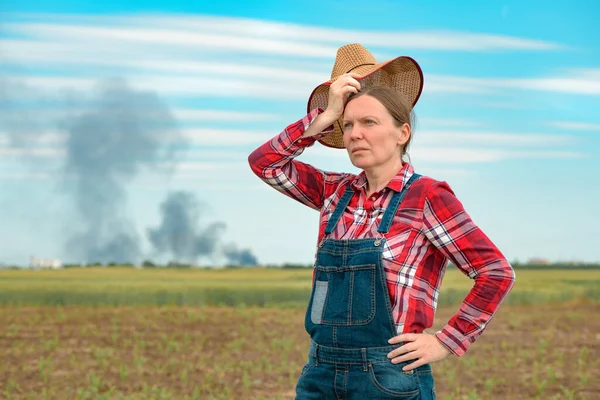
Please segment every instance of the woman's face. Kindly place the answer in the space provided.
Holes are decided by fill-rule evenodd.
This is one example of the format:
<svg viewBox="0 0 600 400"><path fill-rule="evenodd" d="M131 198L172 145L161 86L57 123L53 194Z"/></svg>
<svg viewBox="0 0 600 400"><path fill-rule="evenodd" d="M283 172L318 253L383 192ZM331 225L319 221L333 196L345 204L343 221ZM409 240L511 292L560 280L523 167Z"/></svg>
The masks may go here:
<svg viewBox="0 0 600 400"><path fill-rule="evenodd" d="M343 137L345 146L353 165L364 170L388 165L393 168L400 160L402 147L408 140L410 136L410 127L407 123L400 127L396 126L394 119L384 106L376 99L368 95L363 95L348 102L345 109L343 120Z"/></svg>

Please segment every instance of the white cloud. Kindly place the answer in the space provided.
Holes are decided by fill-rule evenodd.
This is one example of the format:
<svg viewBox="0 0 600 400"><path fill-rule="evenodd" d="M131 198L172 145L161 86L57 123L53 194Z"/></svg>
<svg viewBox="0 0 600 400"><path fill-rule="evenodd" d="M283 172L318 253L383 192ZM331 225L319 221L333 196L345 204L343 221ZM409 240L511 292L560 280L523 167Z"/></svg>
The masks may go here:
<svg viewBox="0 0 600 400"><path fill-rule="evenodd" d="M209 184L237 185L241 183L249 183L256 184L255 179L247 180L252 174L247 163L243 163L238 160L236 161L221 162L211 161L200 161L164 162L156 163L149 168L142 170L140 174L136 176L132 183L136 185L142 185L146 187L162 187L180 182L187 182L188 188L191 181L197 187L205 188Z"/></svg>
<svg viewBox="0 0 600 400"><path fill-rule="evenodd" d="M258 122L271 121L277 119L277 115L258 112L249 112L201 109L185 109L178 108L170 110L178 122L205 122L216 121L227 122L231 121Z"/></svg>
<svg viewBox="0 0 600 400"><path fill-rule="evenodd" d="M235 161L243 160L245 166L247 166L247 159L249 155L258 145L249 147L251 148L245 151L243 147L229 147L225 150L217 150L195 147L182 151L183 152L179 155L175 157L179 160L185 159L194 160L198 160L200 159L208 162L231 163ZM269 138L266 138L262 141L266 142Z"/></svg>
<svg viewBox="0 0 600 400"><path fill-rule="evenodd" d="M150 76L146 75L140 76L134 74L121 76L135 89L144 91L151 90L165 95L185 97L190 96L234 97L247 98L296 100L308 97L312 89L308 85L297 82L284 82L278 79L271 81L219 79L205 76L171 77L163 75ZM57 91L93 91L99 83L97 79L89 78L56 77L44 76L27 76L25 82L31 87L36 89L35 95L41 95L40 91L46 93L57 93ZM15 97L30 97L33 93L14 93ZM6 78L12 80L18 80L23 78L18 76L7 76Z"/></svg>
<svg viewBox="0 0 600 400"><path fill-rule="evenodd" d="M63 144L66 139L66 135L60 133L54 132L39 132L35 134L24 133L20 134L15 139L19 145L26 145L30 144L43 145L58 145ZM9 135L5 133L0 132L0 146L8 147L10 144L14 144Z"/></svg>
<svg viewBox="0 0 600 400"><path fill-rule="evenodd" d="M481 78L474 78L453 76L430 74L426 74L424 78L423 93L493 93L493 88L489 82Z"/></svg>
<svg viewBox="0 0 600 400"><path fill-rule="evenodd" d="M170 108L171 113L178 123L185 124L203 122L246 122L250 123L271 121L276 120L279 116L272 114L261 112L232 111L228 110L214 109ZM25 108L21 110L29 116L34 116L37 123L43 123L44 129L58 121L67 118L71 118L84 113L89 110L82 107L78 108L68 107L63 108L45 109L37 109L33 112ZM20 122L24 116L13 111L0 110L0 120L12 122ZM0 145L8 142L8 136L3 137L3 133L0 130ZM146 117L151 118L152 114L145 114ZM138 115L143 115L143 112L139 112ZM56 135L48 133L47 135ZM41 134L37 133L36 137Z"/></svg>
<svg viewBox="0 0 600 400"><path fill-rule="evenodd" d="M295 42L244 36L233 32L226 35L198 30L190 31L172 29L142 28L138 27L134 28L115 26L62 25L47 23L7 23L3 25L5 31L45 39L70 40L79 41L84 40L99 44L114 41L133 44L142 43L156 45L180 46L186 48L192 48L196 50L207 49L220 52L235 51L246 53L264 53L272 55L296 55L316 57L329 57L336 52L336 47L309 43Z"/></svg>
<svg viewBox="0 0 600 400"><path fill-rule="evenodd" d="M547 134L525 133L480 132L437 130L428 130L426 129L417 133L414 138L414 144L451 145L455 143L480 144L495 146L499 145L510 146L523 146L527 145L544 146L564 144L574 141L574 137L570 135Z"/></svg>
<svg viewBox="0 0 600 400"><path fill-rule="evenodd" d="M133 70L145 73L159 73L197 75L213 75L222 77L246 77L288 80L300 80L313 83L329 79L329 73L326 68L317 69L313 66L309 70L296 67L275 66L273 59L266 60L261 64L225 60L217 56L209 57L199 60L193 60L197 57L186 52L173 53L172 49L156 46L151 49L141 48L126 42L120 42L108 47L84 43L54 43L50 45L47 41L13 40L0 40L4 52L10 55L5 62L23 64L42 63L46 65L62 66L75 71L78 65L85 65L87 74L93 73L114 74L114 70L103 72L101 67L105 66L121 68L120 73L129 73ZM240 53L232 53L239 57Z"/></svg>
<svg viewBox="0 0 600 400"><path fill-rule="evenodd" d="M566 75L551 76L532 78L501 78L493 77L481 78L461 77L442 75L429 74L425 76L424 90L437 92L472 93L483 93L502 92L509 89L515 91L528 90L578 94L585 95L596 95L600 94L600 78L596 75L600 75L600 70L587 69L585 73L580 73L582 70L569 70Z"/></svg>
<svg viewBox="0 0 600 400"><path fill-rule="evenodd" d="M558 128L567 130L586 131L600 131L600 124L596 123L590 123L570 121L548 121L546 125Z"/></svg>
<svg viewBox="0 0 600 400"><path fill-rule="evenodd" d="M181 129L174 135L166 134L160 137L166 142L182 142L192 147L200 145L208 146L231 145L237 146L250 144L257 145L269 140L276 133L265 131L241 130L230 129L204 128L188 128ZM11 144L15 147L22 147L25 149L32 146L40 147L36 150L40 152L42 147L55 146L64 146L68 138L67 133L55 132L39 132L36 134L20 134L18 137L18 143L13 143L8 135L0 133L0 146L4 146L6 151Z"/></svg>
<svg viewBox="0 0 600 400"><path fill-rule="evenodd" d="M444 163L471 163L494 162L511 159L530 159L534 158L539 159L562 159L583 158L587 155L578 152L560 151L515 150L480 148L462 148L458 147L440 148L432 148L422 147L413 149L409 153L414 162Z"/></svg>
<svg viewBox="0 0 600 400"><path fill-rule="evenodd" d="M58 173L46 172L38 171L40 172L6 172L0 173L0 180L16 180L20 181L31 180L45 180L43 181L59 179L62 176Z"/></svg>
<svg viewBox="0 0 600 400"><path fill-rule="evenodd" d="M233 164L229 163L206 162L202 161L184 161L182 162L160 162L152 164L151 166L160 170L179 172L213 171L215 170L231 168Z"/></svg>
<svg viewBox="0 0 600 400"><path fill-rule="evenodd" d="M125 77L136 87L174 96L207 96L279 99L305 99L313 87L329 78L330 66L339 45L350 42L362 42L375 53L380 49L434 49L475 51L490 50L551 50L562 48L560 44L505 36L460 32L380 32L333 29L246 19L184 15L123 15L99 17L84 15L16 15L21 22L6 22L2 28L17 36L0 40L5 62L10 64L60 68L63 74L28 76L21 77L34 88L52 92L59 90L90 90L98 78L116 75ZM505 87L521 87L537 90L573 91L577 93L597 92L585 83L595 78L595 70L583 70L584 77L565 78L559 77L522 80L449 76L426 73L425 93L490 93Z"/></svg>
<svg viewBox="0 0 600 400"><path fill-rule="evenodd" d="M189 143L197 145L231 145L260 144L268 140L270 132L259 131L239 130L217 129L208 129L199 128L195 129L186 129L182 130L182 135Z"/></svg>
<svg viewBox="0 0 600 400"><path fill-rule="evenodd" d="M66 153L64 149L48 148L33 148L19 147L21 148L13 147L5 147L0 149L0 157L60 157L65 155Z"/></svg>
<svg viewBox="0 0 600 400"><path fill-rule="evenodd" d="M498 109L521 110L538 110L544 107L540 104L528 102L528 103L523 102L519 101L509 100L504 101L481 99L483 98L472 98L470 99L466 99L465 104L470 107L474 107L486 109Z"/></svg>
<svg viewBox="0 0 600 400"><path fill-rule="evenodd" d="M504 160L515 159L541 159L554 158L559 159L586 158L586 154L574 151L532 150L479 147L465 147L449 146L445 147L423 146L417 146L409 150L410 156L413 163L424 163L433 165L438 164L463 164L496 162ZM327 148L320 146L306 151L303 157L311 159L311 161L317 161L325 159L347 159L350 164L346 150L336 150Z"/></svg>
<svg viewBox="0 0 600 400"><path fill-rule="evenodd" d="M406 49L421 49L467 51L528 50L543 51L565 49L564 45L553 42L502 35L440 30L400 32L396 31L368 31L325 28L314 26L264 21L255 19L192 15L154 14L120 15L103 16L46 14L23 14L18 16L20 20L41 21L32 23L24 22L5 24L5 28L20 33L34 34L40 37L65 38L74 39L85 37L126 40L141 42L164 43L183 45L223 46L227 49L232 47L245 51L252 49L263 52L281 51L285 54L311 55L329 58L334 54L327 45L338 46L345 43L357 42L367 46ZM56 24L46 23L55 20Z"/></svg>
<svg viewBox="0 0 600 400"><path fill-rule="evenodd" d="M227 34L241 34L258 37L273 37L285 39L321 42L340 44L354 42L361 43L366 46L387 47L393 47L417 49L455 50L474 51L497 50L555 50L565 47L557 43L507 36L450 31L376 32L353 30L323 28L295 24L271 22L241 18L194 16L179 17L167 15L149 15L136 17L126 17L121 20L128 23L147 25L154 25L159 24L183 29L196 30L200 28Z"/></svg>
<svg viewBox="0 0 600 400"><path fill-rule="evenodd" d="M162 95L180 97L190 97L204 96L250 98L278 100L297 100L306 99L319 80L311 81L301 79L282 79L283 74L274 74L267 78L260 79L246 78L237 79L200 75L161 75L137 74L131 72L119 74L135 89L155 91ZM507 79L509 78L477 78L446 76L428 74L425 79L424 94L428 95L438 93L476 93L483 94L502 93L508 90L517 91L527 90L557 92L585 95L600 95L600 81L592 77L574 77L570 75L560 77ZM25 76L11 75L4 78L14 81L24 81L34 91L11 94L18 98L27 98L34 94L41 95L40 90L45 94L56 95L62 91L91 91L98 85L99 79L94 77L82 78L59 76Z"/></svg>
<svg viewBox="0 0 600 400"><path fill-rule="evenodd" d="M56 95L66 90L91 91L97 87L98 78L112 74L120 75L136 89L157 91L161 96L182 98L196 96L299 101L306 98L314 86L327 78L329 65L340 43L360 42L377 52L411 48L474 51L501 50L553 50L564 48L561 44L506 36L459 32L419 31L403 32L375 32L324 28L247 19L184 15L121 15L113 16L25 14L17 16L22 22L7 22L2 27L18 36L0 41L6 61L35 68L48 66L61 67L63 75L4 75L11 81L22 81L35 90ZM541 151L537 148L573 143L574 137L562 135L457 130L482 127L482 123L458 119L425 119L421 122L427 129L417 129L415 157L435 161L448 157L456 162L486 162L513 157L575 157L580 153ZM529 78L489 78L433 74L425 73L425 93L500 93L507 90L528 90L594 94L600 94L600 69L570 69L561 75ZM184 124L183 135L193 146L259 145L277 132L202 127L201 122L253 122L276 121L280 116L266 112L256 114L245 111L178 108L172 110L176 119ZM62 156L65 150L47 147L64 142L64 134L50 132L40 136L32 135L20 137L21 143L35 143L35 148L8 148L8 139L0 134L0 154L16 156ZM79 111L59 109L43 112L72 115ZM448 156L446 149L453 149L457 156ZM208 168L190 164L180 168ZM474 150L466 146L484 146ZM13 94L26 96L27 91ZM528 146L536 150L523 150Z"/></svg>
<svg viewBox="0 0 600 400"><path fill-rule="evenodd" d="M434 126L439 126L447 128L474 128L483 127L485 124L479 121L468 119L439 118L429 117L422 117L424 118L417 117L417 128L420 132L419 126L425 126L429 127Z"/></svg>
<svg viewBox="0 0 600 400"><path fill-rule="evenodd" d="M472 176L477 174L477 171L474 169L462 169L452 168L442 167L444 168L436 167L432 167L425 163L415 166L419 173L420 174L435 177L440 180L447 179L444 177L459 177Z"/></svg>
<svg viewBox="0 0 600 400"><path fill-rule="evenodd" d="M528 89L532 90L589 95L600 95L600 79L592 74L579 76L573 74L565 76L548 77L540 78L510 79L492 79L489 84L498 88L502 88L511 87L517 89Z"/></svg>

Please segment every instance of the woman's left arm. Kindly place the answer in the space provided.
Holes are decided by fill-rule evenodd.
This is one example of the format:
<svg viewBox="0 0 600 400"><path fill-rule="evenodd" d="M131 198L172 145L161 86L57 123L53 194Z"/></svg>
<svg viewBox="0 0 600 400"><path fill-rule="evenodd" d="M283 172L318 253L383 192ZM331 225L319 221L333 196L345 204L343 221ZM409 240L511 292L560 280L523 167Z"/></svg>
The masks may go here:
<svg viewBox="0 0 600 400"><path fill-rule="evenodd" d="M515 272L503 254L472 220L450 188L444 181L431 186L426 197L424 208L425 235L451 262L465 274L476 282L461 304L458 312L449 321L444 328L434 335L455 355L462 356L468 348L484 330L515 283Z"/></svg>
<svg viewBox="0 0 600 400"><path fill-rule="evenodd" d="M468 348L484 330L515 283L515 272L502 253L472 220L449 186L444 182L437 182L429 188L424 205L424 234L436 248L466 275L476 282L460 306L459 310L440 331L436 332L434 336L427 334L401 334L391 339L389 343L407 343L390 353L389 357L397 361L416 360L411 364L403 368L409 370L426 363L441 360L451 353L461 357Z"/></svg>

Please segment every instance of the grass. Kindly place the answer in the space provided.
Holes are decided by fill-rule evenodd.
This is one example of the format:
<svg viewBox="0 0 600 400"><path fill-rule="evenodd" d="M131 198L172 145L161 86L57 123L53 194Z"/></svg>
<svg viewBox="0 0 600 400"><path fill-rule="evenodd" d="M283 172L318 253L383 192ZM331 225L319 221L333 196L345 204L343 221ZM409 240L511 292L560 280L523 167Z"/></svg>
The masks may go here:
<svg viewBox="0 0 600 400"><path fill-rule="evenodd" d="M212 270L205 269L195 270L111 268L80 268L59 270L14 270L0 271L0 305L49 305L56 306L75 305L98 306L106 305L113 306L201 306L205 305L222 306L249 306L287 308L302 308L306 306L310 293L312 271L300 269L273 269L259 268ZM540 304L550 302L562 302L577 298L600 299L600 270L555 270L549 271L523 270L517 272L517 279L514 289L506 301L507 304ZM455 269L449 269L444 279L439 300L439 306L459 304L474 283Z"/></svg>

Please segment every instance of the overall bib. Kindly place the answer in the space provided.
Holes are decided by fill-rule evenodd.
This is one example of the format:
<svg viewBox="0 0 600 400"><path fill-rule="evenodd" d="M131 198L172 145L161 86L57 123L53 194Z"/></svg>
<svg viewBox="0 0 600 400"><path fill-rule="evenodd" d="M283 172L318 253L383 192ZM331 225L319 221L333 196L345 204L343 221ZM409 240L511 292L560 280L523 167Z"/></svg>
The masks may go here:
<svg viewBox="0 0 600 400"><path fill-rule="evenodd" d="M307 364L303 368L296 387L296 400L316 399L355 400L396 399L431 400L435 399L434 383L430 365L426 364L408 372L401 371L410 361L393 365L386 355L402 344L390 345L387 341L396 334L382 260L382 251L385 246L385 237L401 203L412 183L421 176L414 173L401 192L396 192L389 203L378 228L378 237L365 239L337 240L328 238L354 194L352 187L347 188L335 209L325 229L324 236L317 251L315 278L305 318L305 327L311 338Z"/></svg>

